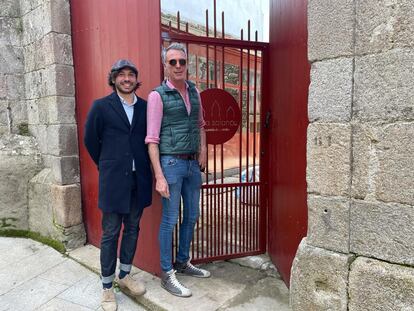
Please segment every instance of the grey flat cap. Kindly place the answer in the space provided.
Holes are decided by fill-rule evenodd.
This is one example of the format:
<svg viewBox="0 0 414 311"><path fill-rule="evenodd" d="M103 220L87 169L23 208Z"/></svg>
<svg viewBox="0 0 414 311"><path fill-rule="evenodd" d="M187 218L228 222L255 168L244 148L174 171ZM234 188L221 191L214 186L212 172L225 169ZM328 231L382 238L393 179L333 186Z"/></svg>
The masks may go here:
<svg viewBox="0 0 414 311"><path fill-rule="evenodd" d="M126 67L131 69L132 70L137 74L138 74L138 71L136 67L131 61L124 59L119 59L121 60L117 60L113 65L111 69L111 72L116 71L118 71Z"/></svg>

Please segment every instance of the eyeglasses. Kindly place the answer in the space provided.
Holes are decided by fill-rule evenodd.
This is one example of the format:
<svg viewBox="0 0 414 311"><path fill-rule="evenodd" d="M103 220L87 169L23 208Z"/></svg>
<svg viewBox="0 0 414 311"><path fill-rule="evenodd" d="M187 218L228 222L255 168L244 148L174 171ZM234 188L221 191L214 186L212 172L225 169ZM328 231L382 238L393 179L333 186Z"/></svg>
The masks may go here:
<svg viewBox="0 0 414 311"><path fill-rule="evenodd" d="M177 62L181 65L179 66L185 66L186 64L186 59L178 59L180 60L174 59L170 59L168 63L172 66L176 66Z"/></svg>

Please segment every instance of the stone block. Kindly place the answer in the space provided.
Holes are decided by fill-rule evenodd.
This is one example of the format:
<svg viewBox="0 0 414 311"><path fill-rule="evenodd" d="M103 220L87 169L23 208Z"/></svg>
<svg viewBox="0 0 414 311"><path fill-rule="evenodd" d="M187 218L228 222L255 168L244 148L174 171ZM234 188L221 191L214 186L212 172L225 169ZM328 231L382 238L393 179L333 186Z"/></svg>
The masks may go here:
<svg viewBox="0 0 414 311"><path fill-rule="evenodd" d="M353 43L354 15L354 0L334 0L330 1L322 0L308 0L308 57L310 61L320 60L328 58L334 58L342 56L349 56L353 55L354 44Z"/></svg>
<svg viewBox="0 0 414 311"><path fill-rule="evenodd" d="M60 65L51 65L45 69L43 78L42 82L43 96L75 96L74 81L74 71L72 66Z"/></svg>
<svg viewBox="0 0 414 311"><path fill-rule="evenodd" d="M55 0L53 1L48 1L47 3L50 16L50 24L51 28L50 31L58 33L68 34L69 35L71 34L70 9L69 0Z"/></svg>
<svg viewBox="0 0 414 311"><path fill-rule="evenodd" d="M345 122L350 120L352 110L351 105L352 101L353 65L352 59L346 58L316 62L312 64L311 75L311 82L309 90L308 115L311 122L317 121L328 122Z"/></svg>
<svg viewBox="0 0 414 311"><path fill-rule="evenodd" d="M353 156L354 160L353 187L353 196L356 198L362 198L375 199L387 202L393 202L414 205L414 159L412 155L414 151L414 147L412 143L412 138L414 134L414 122L400 122L391 124L371 123L366 123L355 127L354 136Z"/></svg>
<svg viewBox="0 0 414 311"><path fill-rule="evenodd" d="M0 122L0 136L2 136L6 134L10 134L8 126L4 125L3 126Z"/></svg>
<svg viewBox="0 0 414 311"><path fill-rule="evenodd" d="M412 237L414 236L414 211L413 206L397 204L372 203L361 201L355 201L351 203L350 240L350 248L351 252L364 256L371 257L402 264L414 265L414 241Z"/></svg>
<svg viewBox="0 0 414 311"><path fill-rule="evenodd" d="M39 70L46 67L50 63L46 60L52 57L49 55L53 55L53 51L51 42L50 37L51 39L52 34L48 34L40 39L24 46L24 53L25 63L24 61L25 72L30 72L34 71Z"/></svg>
<svg viewBox="0 0 414 311"><path fill-rule="evenodd" d="M0 3L0 17L20 17L20 7L19 2L21 1L11 0L2 0Z"/></svg>
<svg viewBox="0 0 414 311"><path fill-rule="evenodd" d="M28 13L36 8L40 6L46 1L51 1L49 0L20 0L20 6L21 14L22 16Z"/></svg>
<svg viewBox="0 0 414 311"><path fill-rule="evenodd" d="M49 124L76 124L75 111L75 97L68 97L57 96L53 97L46 97L47 102L48 112L48 120Z"/></svg>
<svg viewBox="0 0 414 311"><path fill-rule="evenodd" d="M29 100L27 101L27 105L28 121L29 125L46 125L48 122L48 112L47 99L49 98L45 97L47 98L42 98L33 100Z"/></svg>
<svg viewBox="0 0 414 311"><path fill-rule="evenodd" d="M56 238L64 244L66 249L69 250L75 249L79 247L84 246L86 243L86 234L84 226L84 224L82 223L71 227L65 228L64 228L60 232L56 237Z"/></svg>
<svg viewBox="0 0 414 311"><path fill-rule="evenodd" d="M6 100L0 100L0 124L4 126L8 126L9 124L9 117L10 113L9 108L9 102Z"/></svg>
<svg viewBox="0 0 414 311"><path fill-rule="evenodd" d="M33 231L38 232L44 236L52 237L57 232L53 221L53 215L51 195L51 189L53 177L50 168L45 168L30 180L29 201L29 220L30 230Z"/></svg>
<svg viewBox="0 0 414 311"><path fill-rule="evenodd" d="M21 47L9 45L0 45L0 73L7 74L16 74L23 73L24 66L23 63L24 61L23 50Z"/></svg>
<svg viewBox="0 0 414 311"><path fill-rule="evenodd" d="M45 14L45 10L44 5L39 5L22 16L23 31L22 42L24 46L32 43L41 39L45 35L49 32L50 26L50 22Z"/></svg>
<svg viewBox="0 0 414 311"><path fill-rule="evenodd" d="M27 99L35 99L48 96L67 96L71 97L74 96L74 71L72 66L60 65L54 64L43 69L35 71L29 72L25 74L26 94Z"/></svg>
<svg viewBox="0 0 414 311"><path fill-rule="evenodd" d="M27 202L28 194L29 181L41 168L41 159L36 144L35 139L31 137L15 135L5 135L0 138L0 193L2 194L0 197L0 229L16 229L27 230L29 227L28 200Z"/></svg>
<svg viewBox="0 0 414 311"><path fill-rule="evenodd" d="M312 195L308 195L308 234L307 243L310 245L345 253L349 253L349 212L350 204L347 199L338 197L324 197Z"/></svg>
<svg viewBox="0 0 414 311"><path fill-rule="evenodd" d="M39 99L27 101L28 119L29 124L34 125L42 124L45 125L74 124L76 123L75 114L75 101L74 97L51 96L49 97L43 97Z"/></svg>
<svg viewBox="0 0 414 311"><path fill-rule="evenodd" d="M307 176L308 192L317 194L339 196L346 196L349 192L351 169L350 161L351 145L351 127L349 124L335 123L320 123L316 122L309 125L308 129L307 146Z"/></svg>
<svg viewBox="0 0 414 311"><path fill-rule="evenodd" d="M8 99L7 94L7 86L6 75L2 74L0 74L0 99L2 100L6 100Z"/></svg>
<svg viewBox="0 0 414 311"><path fill-rule="evenodd" d="M74 124L66 125L49 125L47 130L48 130L47 140L48 142L48 152L50 155L61 156L72 156L78 154L78 149L77 126Z"/></svg>
<svg viewBox="0 0 414 311"><path fill-rule="evenodd" d="M25 71L28 72L44 68L54 64L73 65L71 39L71 35L59 34L51 32L47 34L39 40L27 45L24 47L25 63Z"/></svg>
<svg viewBox="0 0 414 311"><path fill-rule="evenodd" d="M4 99L13 100L19 100L24 98L25 90L25 78L23 74L8 74L4 75L0 75L0 79L4 80L0 83L0 90L2 94L0 98Z"/></svg>
<svg viewBox="0 0 414 311"><path fill-rule="evenodd" d="M23 124L27 123L27 105L25 101L15 100L10 100L9 103L9 110L11 115L11 119L12 131L14 133L23 135L27 135L27 133L20 133L20 126Z"/></svg>
<svg viewBox="0 0 414 311"><path fill-rule="evenodd" d="M25 83L25 89L26 99L30 100L37 99L43 96L42 87L43 75L42 70L37 70L39 71L35 71L29 72L24 75Z"/></svg>
<svg viewBox="0 0 414 311"><path fill-rule="evenodd" d="M414 88L414 76L412 73L412 65L414 62L414 51L409 49L395 49L391 51L379 54L357 57L355 68L354 118L365 121L385 120L389 121L402 120L412 120L414 117L414 98L411 93Z"/></svg>
<svg viewBox="0 0 414 311"><path fill-rule="evenodd" d="M4 17L0 17L0 46L4 46L8 45L13 46L21 46L22 28L21 18Z"/></svg>
<svg viewBox="0 0 414 311"><path fill-rule="evenodd" d="M358 257L351 265L349 280L349 311L367 311L376 310L380 311L393 310L404 310L408 311L414 309L414 268L392 264L368 258Z"/></svg>
<svg viewBox="0 0 414 311"><path fill-rule="evenodd" d="M381 52L395 48L411 46L414 46L414 38L412 34L414 33L414 3L410 0L371 0L369 1L356 1L356 16L357 20L356 27L356 50L357 54L368 54Z"/></svg>
<svg viewBox="0 0 414 311"><path fill-rule="evenodd" d="M38 144L39 149L42 155L46 155L48 152L47 128L47 125L33 125L29 124L29 132L35 137Z"/></svg>
<svg viewBox="0 0 414 311"><path fill-rule="evenodd" d="M378 159L375 147L377 140L376 135L370 130L370 126L364 123L365 124L357 124L353 125L353 162L352 185L352 197L358 199L371 199L375 198L375 182L374 178L378 170Z"/></svg>
<svg viewBox="0 0 414 311"><path fill-rule="evenodd" d="M304 311L315 310L322 311L327 310L346 311L348 304L348 293L347 291L349 267L354 258L353 255L348 255L337 253L308 245L305 237L300 244L295 258L293 262L290 287L290 303L293 311Z"/></svg>
<svg viewBox="0 0 414 311"><path fill-rule="evenodd" d="M72 45L71 32L68 33L70 34L62 34L52 33L53 52L53 62L59 64L73 66L73 58ZM65 19L69 20L69 18Z"/></svg>
<svg viewBox="0 0 414 311"><path fill-rule="evenodd" d="M54 213L54 219L57 224L66 228L69 227L81 224L82 222L81 197L81 190L79 184L73 184L71 185L62 186L60 185L52 185L51 190L52 201L52 205Z"/></svg>
<svg viewBox="0 0 414 311"><path fill-rule="evenodd" d="M80 182L79 163L79 156L71 156L55 157L51 156L50 161L54 177L54 183L64 185L72 184Z"/></svg>

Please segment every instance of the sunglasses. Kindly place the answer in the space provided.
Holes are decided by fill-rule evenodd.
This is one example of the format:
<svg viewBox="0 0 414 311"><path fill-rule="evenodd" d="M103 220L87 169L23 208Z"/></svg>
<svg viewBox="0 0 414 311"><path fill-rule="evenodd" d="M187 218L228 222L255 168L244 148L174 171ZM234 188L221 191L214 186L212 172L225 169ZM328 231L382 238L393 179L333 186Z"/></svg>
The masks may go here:
<svg viewBox="0 0 414 311"><path fill-rule="evenodd" d="M180 60L174 59L170 59L168 63L172 66L176 66L177 62L181 65L179 66L185 66L186 64L186 59L178 59Z"/></svg>

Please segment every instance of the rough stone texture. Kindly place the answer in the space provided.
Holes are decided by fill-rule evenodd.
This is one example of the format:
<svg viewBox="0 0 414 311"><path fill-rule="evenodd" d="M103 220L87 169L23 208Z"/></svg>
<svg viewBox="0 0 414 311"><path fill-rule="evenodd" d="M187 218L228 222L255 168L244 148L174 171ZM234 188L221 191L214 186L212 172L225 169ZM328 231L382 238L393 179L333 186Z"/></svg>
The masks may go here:
<svg viewBox="0 0 414 311"><path fill-rule="evenodd" d="M413 142L414 132L414 122L402 122L390 124L370 123L360 125L355 127L353 152L354 162L353 185L353 194L355 198L362 198L375 199L387 202L397 202L407 204L414 205L414 156L414 146Z"/></svg>
<svg viewBox="0 0 414 311"><path fill-rule="evenodd" d="M75 113L75 101L74 97L52 96L48 97L43 97L39 99L27 101L28 119L28 123L31 125L36 125L40 124L47 125L76 124Z"/></svg>
<svg viewBox="0 0 414 311"><path fill-rule="evenodd" d="M46 13L43 5L41 5L26 13L22 17L23 30L22 42L24 46L39 40L46 34L48 33L47 24ZM25 0L20 2L26 2Z"/></svg>
<svg viewBox="0 0 414 311"><path fill-rule="evenodd" d="M309 90L308 115L311 122L317 121L330 122L344 122L350 120L352 110L351 106L352 98L352 82L353 60L348 58L337 59L312 63L311 78L311 82Z"/></svg>
<svg viewBox="0 0 414 311"><path fill-rule="evenodd" d="M325 197L310 195L308 197L308 233L307 244L345 253L349 253L349 212L350 204L348 199L337 197Z"/></svg>
<svg viewBox="0 0 414 311"><path fill-rule="evenodd" d="M23 63L23 50L21 47L9 45L0 45L0 73L9 74L22 73L24 68Z"/></svg>
<svg viewBox="0 0 414 311"><path fill-rule="evenodd" d="M79 247L84 246L86 243L86 234L85 229L83 223L81 223L81 224L66 228L63 228L56 237L59 240L64 244L66 249L69 250L75 249Z"/></svg>
<svg viewBox="0 0 414 311"><path fill-rule="evenodd" d="M414 242L413 238L414 234L414 208L411 206L398 204L370 203L363 201L354 201L351 206L350 243L350 248L352 252L366 256L403 264L414 265Z"/></svg>
<svg viewBox="0 0 414 311"><path fill-rule="evenodd" d="M65 0L55 0L51 1L40 1L38 6L28 9L25 7L21 8L25 12L22 18L23 22L24 35L23 36L23 44L26 45L38 41L48 33L53 32L67 34L71 34L70 20L69 15L70 17L69 1Z"/></svg>
<svg viewBox="0 0 414 311"><path fill-rule="evenodd" d="M387 311L402 310L409 311L414 310L414 268L406 267L387 263L367 258L360 257L355 260L351 266L349 281L350 285L349 297L349 311L369 311L373 310L382 311Z"/></svg>
<svg viewBox="0 0 414 311"><path fill-rule="evenodd" d="M55 97L48 97L44 99L48 108L48 124L76 124L75 113L75 97L69 97L57 96Z"/></svg>
<svg viewBox="0 0 414 311"><path fill-rule="evenodd" d="M69 156L78 155L78 147L77 130L77 126L73 124L74 125L50 125L47 130L48 132L47 138L48 146L48 154L58 156Z"/></svg>
<svg viewBox="0 0 414 311"><path fill-rule="evenodd" d="M4 46L8 45L15 46L20 46L20 43L22 31L21 19L19 18L4 17L0 17L0 46Z"/></svg>
<svg viewBox="0 0 414 311"><path fill-rule="evenodd" d="M355 124L353 127L353 163L352 186L352 197L358 199L368 199L372 200L375 199L375 176L378 171L378 156L375 147L378 139L371 129L370 124Z"/></svg>
<svg viewBox="0 0 414 311"><path fill-rule="evenodd" d="M307 174L308 192L326 195L343 196L349 194L350 176L351 127L349 124L331 123L316 123L309 124L308 130L307 147Z"/></svg>
<svg viewBox="0 0 414 311"><path fill-rule="evenodd" d="M56 229L54 225L51 198L52 174L50 169L46 168L30 180L30 184L28 200L29 208L29 222L30 230L37 232L45 236L54 236Z"/></svg>
<svg viewBox="0 0 414 311"><path fill-rule="evenodd" d="M24 47L25 61L25 71L28 72L36 70L39 70L55 63L66 65L73 65L71 42L71 36L66 34L49 33L40 40L32 43Z"/></svg>
<svg viewBox="0 0 414 311"><path fill-rule="evenodd" d="M42 3L46 1L51 1L49 0L20 0L20 8L22 17L24 15L25 15L42 4Z"/></svg>
<svg viewBox="0 0 414 311"><path fill-rule="evenodd" d="M60 65L52 65L40 70L29 72L25 74L26 94L27 99L37 99L41 97L52 96L74 96L74 74L72 66Z"/></svg>
<svg viewBox="0 0 414 311"><path fill-rule="evenodd" d="M21 1L11 0L2 0L0 3L0 17L20 17L20 9L19 2Z"/></svg>
<svg viewBox="0 0 414 311"><path fill-rule="evenodd" d="M290 302L291 306L294 311L321 311L328 310L343 311L347 310L348 300L348 295L347 291L349 267L354 257L350 255L341 254L315 247L309 246L305 237L300 244L292 268L290 292Z"/></svg>
<svg viewBox="0 0 414 311"><path fill-rule="evenodd" d="M11 121L11 125L12 133L17 134L26 135L28 134L25 130L21 131L20 126L26 124L27 122L27 109L26 102L24 101L9 101L9 108L11 116L10 121Z"/></svg>
<svg viewBox="0 0 414 311"><path fill-rule="evenodd" d="M376 53L394 48L410 46L414 46L414 38L412 34L414 33L414 2L411 0L371 0L367 1L356 1L356 16L357 20L356 29L356 52L359 54Z"/></svg>
<svg viewBox="0 0 414 311"><path fill-rule="evenodd" d="M363 121L378 120L385 120L389 121L402 120L410 120L414 119L414 98L411 93L414 88L414 78L412 65L414 62L414 51L409 49L395 49L391 51L379 54L357 57L355 68L355 92L354 117Z"/></svg>
<svg viewBox="0 0 414 311"><path fill-rule="evenodd" d="M65 227L69 227L81 224L82 222L81 197L81 192L80 185L76 184L66 186L54 185L51 186L52 205L54 213L54 218L56 223L61 226Z"/></svg>
<svg viewBox="0 0 414 311"><path fill-rule="evenodd" d="M341 56L349 56L353 54L353 39L354 17L354 7L353 0L334 0L330 1L322 0L308 0L308 57L310 61L319 60Z"/></svg>
<svg viewBox="0 0 414 311"><path fill-rule="evenodd" d="M34 139L30 137L15 135L6 135L0 138L0 174L1 178L0 183L0 229L21 229L26 230L29 228L28 214L28 205L27 201L29 180L40 170L41 164L41 159Z"/></svg>
<svg viewBox="0 0 414 311"><path fill-rule="evenodd" d="M17 100L21 100L24 95L25 91L24 78L23 74L0 74L0 81L1 79L0 86L0 99Z"/></svg>
<svg viewBox="0 0 414 311"><path fill-rule="evenodd" d="M9 104L7 100L0 100L0 135L2 135L9 132L9 108Z"/></svg>
<svg viewBox="0 0 414 311"><path fill-rule="evenodd" d="M71 25L69 15L70 17L70 9L69 0L56 0L47 2L50 16L50 31L58 33L67 34L71 35Z"/></svg>
<svg viewBox="0 0 414 311"><path fill-rule="evenodd" d="M80 183L79 160L79 156L71 156L53 157L52 155L51 159L51 165L54 175L54 183L64 185L76 183Z"/></svg>
<svg viewBox="0 0 414 311"><path fill-rule="evenodd" d="M38 173L30 182L29 201L29 220L30 230L38 232L43 235L61 241L67 249L72 249L85 244L86 240L86 235L83 223L75 224L79 220L75 218L81 218L80 211L80 198L77 197L81 194L75 194L76 190L72 189L57 189L60 187L53 184L53 175L51 169L47 168ZM56 199L61 195L65 202L57 202ZM67 213L69 209L75 211L75 214L69 216ZM71 198L79 202L68 202ZM56 207L55 204L61 204ZM66 228L64 225L70 225ZM59 193L62 190L64 191Z"/></svg>

